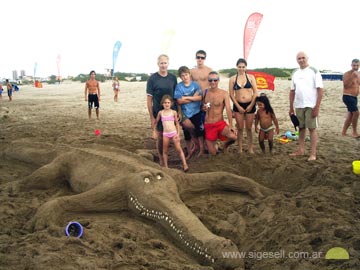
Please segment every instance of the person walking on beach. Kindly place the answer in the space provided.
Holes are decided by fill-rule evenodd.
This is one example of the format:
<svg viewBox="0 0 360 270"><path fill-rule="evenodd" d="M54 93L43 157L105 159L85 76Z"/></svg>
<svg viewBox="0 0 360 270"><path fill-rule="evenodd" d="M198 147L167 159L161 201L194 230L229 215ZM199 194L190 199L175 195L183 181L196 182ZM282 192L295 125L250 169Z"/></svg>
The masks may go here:
<svg viewBox="0 0 360 270"><path fill-rule="evenodd" d="M356 138L360 137L357 131L357 127L359 115L358 104L358 100L360 80L359 65L359 59L353 59L351 65L352 69L344 73L343 78L343 95L342 99L347 108L347 115L343 127L342 132L342 136L346 136L346 133L351 124L352 126L352 137Z"/></svg>
<svg viewBox="0 0 360 270"><path fill-rule="evenodd" d="M92 70L90 73L90 79L86 82L85 87L85 99L88 103L88 116L90 120L91 118L91 114L92 108L94 105L96 112L96 116L98 120L99 118L99 111L100 91L100 85L98 81L96 79L96 75L95 71Z"/></svg>
<svg viewBox="0 0 360 270"><path fill-rule="evenodd" d="M3 87L2 83L0 83L0 100L2 100L2 97Z"/></svg>
<svg viewBox="0 0 360 270"><path fill-rule="evenodd" d="M163 159L163 138L162 134L163 130L162 122L160 120L155 127L155 122L158 112L162 109L161 102L163 96L167 94L172 98L174 97L174 91L177 84L177 79L175 75L168 72L169 60L169 56L163 54L158 57L157 63L159 68L158 72L155 73L150 76L147 82L146 92L147 96L147 105L149 116L150 116L151 126L152 129L156 128L156 147L160 162L160 166L164 164ZM174 103L172 109L176 110L176 107Z"/></svg>
<svg viewBox="0 0 360 270"><path fill-rule="evenodd" d="M10 103L12 100L12 93L13 89L12 84L8 81L10 80L6 79L7 93L9 100Z"/></svg>
<svg viewBox="0 0 360 270"><path fill-rule="evenodd" d="M114 79L113 83L112 84L113 89L114 93L114 101L117 102L118 102L118 95L120 91L120 82L117 76Z"/></svg>
<svg viewBox="0 0 360 270"><path fill-rule="evenodd" d="M198 83L200 87L200 89L204 92L209 86L208 80L208 76L209 74L212 70L211 68L205 65L206 56L207 56L206 52L203 50L198 50L196 53L196 59L197 63L196 67L195 67L190 70L191 74L192 80Z"/></svg>
<svg viewBox="0 0 360 270"><path fill-rule="evenodd" d="M183 164L183 168L184 172L188 172L188 167L185 156L180 143L180 126L177 113L175 110L171 109L171 105L173 104L173 98L169 95L162 96L161 105L165 108L159 111L155 120L154 127L154 132L158 122L162 122L163 130L163 166L168 168L168 152L170 140L172 139L176 149L179 153L181 160Z"/></svg>
<svg viewBox="0 0 360 270"><path fill-rule="evenodd" d="M236 64L238 70L236 75L232 76L229 81L229 89L230 97L233 102L233 110L235 117L237 125L238 133L238 137L239 153L243 153L243 131L245 126L247 136L247 140L248 152L253 155L254 151L253 148L252 129L254 120L254 116L256 109L255 102L258 94L257 90L257 86L255 77L251 74L246 74L247 62L244 58L239 58Z"/></svg>
<svg viewBox="0 0 360 270"><path fill-rule="evenodd" d="M183 80L176 85L174 97L176 101L179 106L179 114L181 111L181 124L184 130L184 134L187 151L187 160L191 157L194 152L199 151L198 157L204 153L204 145L202 115L201 107L202 103L202 93L199 84L191 79L190 71L188 67L184 66L181 66L178 71L179 77ZM192 142L196 145L193 147Z"/></svg>
<svg viewBox="0 0 360 270"><path fill-rule="evenodd" d="M204 128L205 128L205 139L209 154L213 155L217 154L216 142L218 138L223 141L226 141L224 145L224 152L227 152L229 146L235 142L237 138L236 133L233 127L232 122L232 114L230 106L230 100L228 92L225 90L218 88L218 84L220 79L218 73L214 71L211 71L208 76L209 88L203 104L203 109L206 113ZM224 119L223 114L225 108L229 123L227 124Z"/></svg>
<svg viewBox="0 0 360 270"><path fill-rule="evenodd" d="M258 109L255 115L255 132L259 134L258 138L260 147L263 153L265 153L265 145L264 140L267 139L269 146L269 152L272 153L273 146L273 142L274 130L275 129L276 134L279 134L279 126L277 118L268 98L266 95L260 95L256 100L256 102ZM260 122L260 131L258 125Z"/></svg>
<svg viewBox="0 0 360 270"><path fill-rule="evenodd" d="M290 106L289 115L296 114L299 121L299 141L297 150L289 155L292 156L296 156L303 155L305 151L305 143L306 127L309 131L311 144L311 149L308 161L316 160L316 154L318 139L318 134L317 130L318 126L318 118L320 106L323 94L323 81L320 72L308 64L308 57L304 52L300 52L295 56L300 68L296 69L292 74L291 87L289 96L290 102Z"/></svg>

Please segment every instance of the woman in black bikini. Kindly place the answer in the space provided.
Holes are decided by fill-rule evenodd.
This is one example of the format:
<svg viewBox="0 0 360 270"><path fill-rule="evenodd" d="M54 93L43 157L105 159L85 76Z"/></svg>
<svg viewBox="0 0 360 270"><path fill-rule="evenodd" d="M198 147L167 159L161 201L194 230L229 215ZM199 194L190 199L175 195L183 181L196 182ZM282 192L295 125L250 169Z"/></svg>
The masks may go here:
<svg viewBox="0 0 360 270"><path fill-rule="evenodd" d="M246 130L247 138L248 152L252 154L254 153L253 147L252 136L252 127L254 120L255 110L256 112L255 103L257 95L257 89L256 80L254 76L246 73L247 61L241 57L236 64L238 70L237 74L231 77L229 81L229 91L230 97L233 103L233 110L237 125L238 133L238 137L239 153L243 152L243 132L244 126Z"/></svg>

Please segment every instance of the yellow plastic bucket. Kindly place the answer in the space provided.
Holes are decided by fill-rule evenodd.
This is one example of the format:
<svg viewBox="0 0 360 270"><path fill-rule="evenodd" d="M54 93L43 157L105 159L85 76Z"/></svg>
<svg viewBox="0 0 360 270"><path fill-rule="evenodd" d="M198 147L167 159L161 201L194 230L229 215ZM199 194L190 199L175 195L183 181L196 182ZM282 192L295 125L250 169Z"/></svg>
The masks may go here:
<svg viewBox="0 0 360 270"><path fill-rule="evenodd" d="M356 174L360 174L360 160L356 160L352 162L353 170L354 173Z"/></svg>

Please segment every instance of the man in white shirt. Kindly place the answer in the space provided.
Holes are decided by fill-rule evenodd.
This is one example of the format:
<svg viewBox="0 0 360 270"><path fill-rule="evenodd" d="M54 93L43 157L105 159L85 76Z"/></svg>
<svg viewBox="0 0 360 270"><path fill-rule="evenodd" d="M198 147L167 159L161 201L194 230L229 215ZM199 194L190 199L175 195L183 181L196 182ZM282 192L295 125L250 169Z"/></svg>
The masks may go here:
<svg viewBox="0 0 360 270"><path fill-rule="evenodd" d="M318 140L318 135L317 131L318 125L318 117L320 105L323 94L323 81L320 72L314 68L309 66L308 61L308 56L303 52L299 52L296 57L298 63L300 68L295 70L292 75L290 94L289 96L290 102L290 108L289 115L295 114L299 120L299 142L297 150L289 155L292 156L296 156L303 155L305 151L305 144L306 128L308 129L310 134L311 150L308 161L316 160L316 151Z"/></svg>

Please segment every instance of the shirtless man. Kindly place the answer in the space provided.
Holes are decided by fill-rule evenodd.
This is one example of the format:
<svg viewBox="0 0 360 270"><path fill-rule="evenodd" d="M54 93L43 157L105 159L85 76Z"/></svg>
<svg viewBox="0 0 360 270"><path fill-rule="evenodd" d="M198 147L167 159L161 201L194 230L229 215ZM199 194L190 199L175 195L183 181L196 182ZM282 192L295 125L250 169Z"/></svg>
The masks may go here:
<svg viewBox="0 0 360 270"><path fill-rule="evenodd" d="M8 79L6 79L7 92L9 100L10 101L12 101L12 91L13 87L12 89L12 84L10 83Z"/></svg>
<svg viewBox="0 0 360 270"><path fill-rule="evenodd" d="M211 68L205 65L206 53L204 50L200 50L196 52L196 57L197 65L196 67L191 69L191 74L192 80L197 82L199 84L200 88L203 92L209 87L208 78L209 73L213 70Z"/></svg>
<svg viewBox="0 0 360 270"><path fill-rule="evenodd" d="M204 94L206 90L209 86L208 80L208 76L209 74L212 70L211 68L205 65L206 56L207 56L205 51L203 50L198 50L196 53L196 59L197 63L196 67L191 69L190 71L192 80L198 83L202 92L204 98ZM191 137L188 131L184 130L184 134L185 140L190 140ZM204 141L204 148L206 148L206 144Z"/></svg>
<svg viewBox="0 0 360 270"><path fill-rule="evenodd" d="M254 76L246 73L247 63L246 59L240 58L236 64L238 70L236 75L232 76L229 81L229 91L230 97L233 102L233 110L235 117L237 125L238 133L238 137L239 153L242 153L243 149L243 132L244 128L246 129L247 139L248 152L253 155L254 151L253 149L252 130L252 126L253 126L256 108L255 107L255 102L258 94L256 80Z"/></svg>
<svg viewBox="0 0 360 270"><path fill-rule="evenodd" d="M237 136L232 124L232 114L230 106L230 100L228 92L225 90L218 88L219 79L219 75L216 71L212 71L208 74L208 78L209 88L207 94L204 100L203 109L206 113L205 124L204 123L205 133L205 139L209 154L216 155L217 151L215 144L218 139L225 141L224 148L224 152L227 152L227 148L237 140ZM229 123L228 125L224 120L223 112L225 108Z"/></svg>
<svg viewBox="0 0 360 270"><path fill-rule="evenodd" d="M359 59L353 59L351 65L352 69L346 72L343 76L343 98L342 96L343 101L347 107L348 112L346 117L342 131L342 136L346 136L347 129L352 125L352 137L356 138L360 137L357 131L357 126L359 115L358 107L357 106L358 100L357 96L359 95L360 75L359 71Z"/></svg>
<svg viewBox="0 0 360 270"><path fill-rule="evenodd" d="M95 71L91 71L90 74L90 79L86 82L85 87L85 101L88 101L88 116L90 120L91 118L91 112L93 105L93 103L96 110L96 115L98 120L99 118L99 111L100 91L100 87L99 83L95 78L96 74Z"/></svg>

